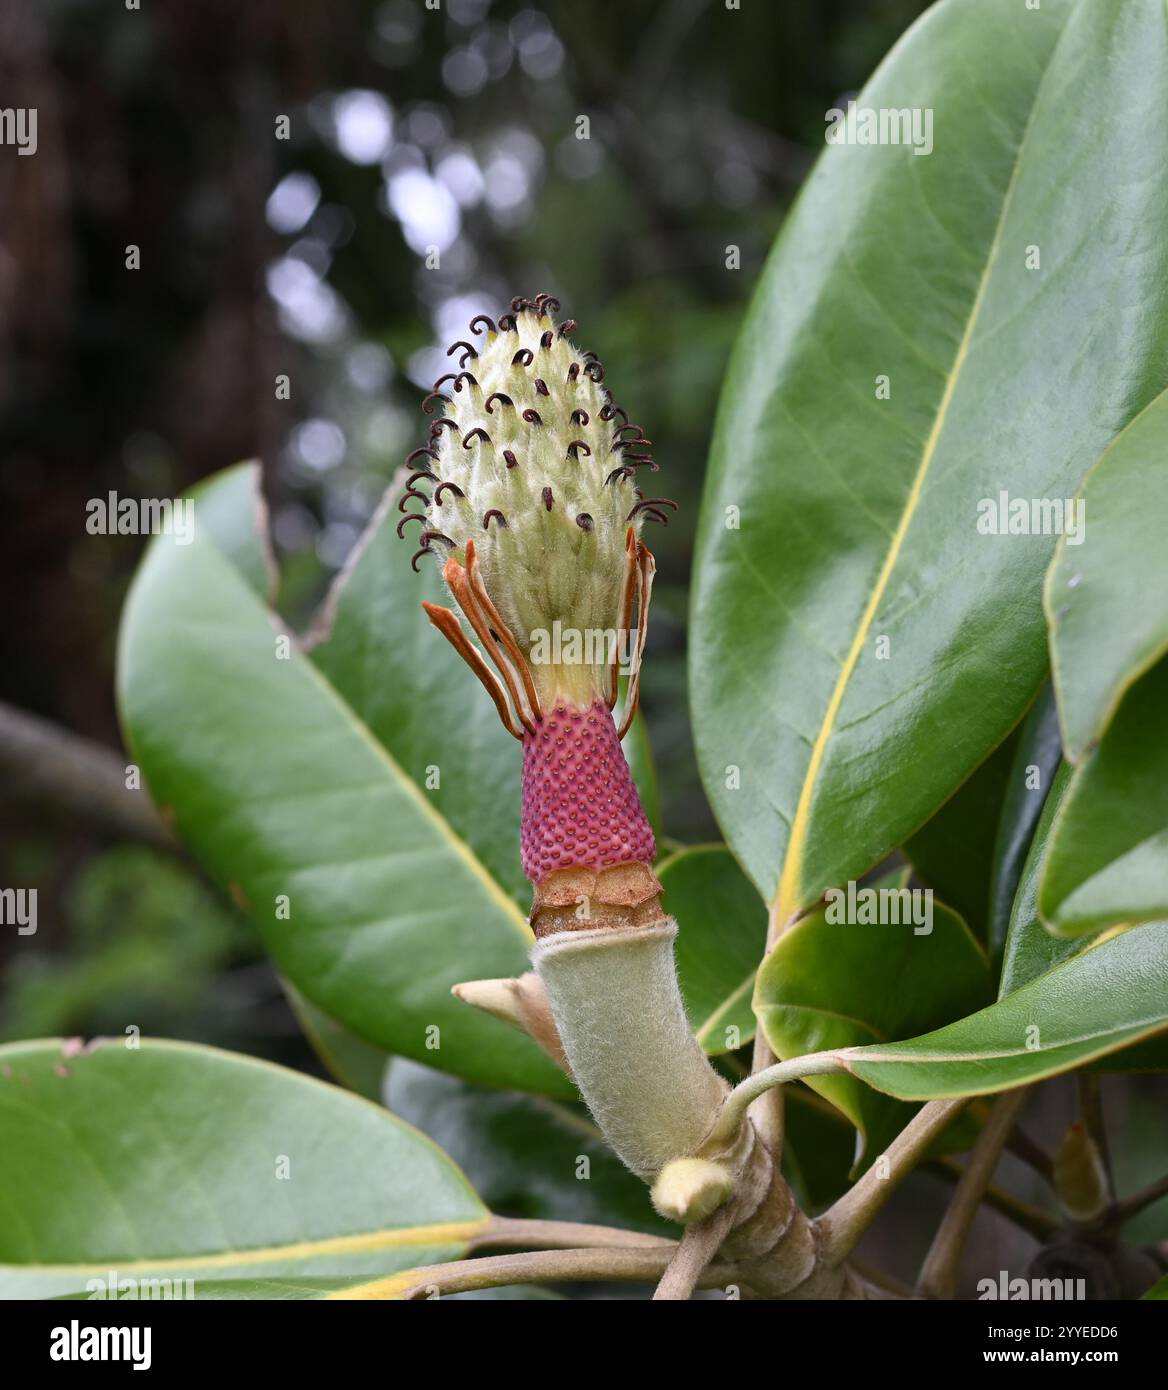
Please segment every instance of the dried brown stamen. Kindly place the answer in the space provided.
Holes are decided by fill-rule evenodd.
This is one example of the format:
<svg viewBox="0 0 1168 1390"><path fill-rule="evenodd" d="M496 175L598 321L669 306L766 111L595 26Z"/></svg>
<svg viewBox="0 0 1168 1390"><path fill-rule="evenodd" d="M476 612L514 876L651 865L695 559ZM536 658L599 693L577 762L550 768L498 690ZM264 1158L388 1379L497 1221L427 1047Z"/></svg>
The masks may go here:
<svg viewBox="0 0 1168 1390"><path fill-rule="evenodd" d="M467 543L466 558L466 573L473 593L503 645L520 676L532 715L537 720L542 719L542 709L528 664L513 635L490 598L478 570L475 544L472 540Z"/></svg>
<svg viewBox="0 0 1168 1390"><path fill-rule="evenodd" d="M623 739L635 716L639 700L640 674L647 631L649 605L655 566L653 555L642 541L636 541L637 564L639 579L639 594L637 640L624 710L618 730L618 737Z"/></svg>
<svg viewBox="0 0 1168 1390"><path fill-rule="evenodd" d="M522 739L523 730L514 724L504 688L465 634L452 610L424 601L423 606L431 622L449 640L481 682L494 702L505 728L517 739Z"/></svg>
<svg viewBox="0 0 1168 1390"><path fill-rule="evenodd" d="M480 593L470 577L474 567L474 542L468 540L466 548L468 569L463 569L453 558L447 561L443 574L448 586L471 624L485 650L495 663L510 695L519 721L524 727L533 732L537 706L529 713L524 703L516 673L500 648L496 630L501 634L507 627L493 610L493 606L479 605Z"/></svg>
<svg viewBox="0 0 1168 1390"><path fill-rule="evenodd" d="M609 688L607 698L608 709L612 710L615 706L619 690L619 675L620 653L625 647L630 629L638 574L637 542L634 530L630 525L626 533L626 570L622 595L618 649L614 651L609 671Z"/></svg>

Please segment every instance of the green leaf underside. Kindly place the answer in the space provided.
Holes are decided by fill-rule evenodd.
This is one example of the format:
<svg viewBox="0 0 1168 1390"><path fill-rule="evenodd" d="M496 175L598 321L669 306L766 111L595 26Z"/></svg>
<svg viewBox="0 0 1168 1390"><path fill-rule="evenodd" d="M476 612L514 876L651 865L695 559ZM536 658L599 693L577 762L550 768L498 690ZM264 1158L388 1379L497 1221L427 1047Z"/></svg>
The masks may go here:
<svg viewBox="0 0 1168 1390"><path fill-rule="evenodd" d="M212 873L250 911L282 973L312 1002L364 1039L390 1050L487 1083L571 1095L567 1080L527 1037L451 998L450 986L463 980L522 974L531 933L516 902L312 662L294 648L280 660L272 617L203 529L184 547L163 536L151 544L129 594L119 637L119 700L128 743L158 803L172 814L176 829Z"/></svg>
<svg viewBox="0 0 1168 1390"><path fill-rule="evenodd" d="M708 845L686 849L664 861L658 869L666 907L679 922L676 956L681 989L695 1034L709 1055L735 1050L752 1039L755 1029L752 1000L755 971L765 948L768 914L756 890L724 845Z"/></svg>
<svg viewBox="0 0 1168 1390"><path fill-rule="evenodd" d="M939 1030L908 1041L851 1049L840 1055L848 1071L879 1090L904 1099L919 1100L993 1093L1067 1071L1168 1029L1168 923L1151 923L1117 934L1059 964L990 1007Z"/></svg>
<svg viewBox="0 0 1168 1390"><path fill-rule="evenodd" d="M1081 494L1085 509L1082 543L1072 545L1060 539L1047 578L1045 600L1049 623L1051 658L1068 755L1076 763L1100 739L1132 683L1168 651L1168 550L1163 533L1168 509L1168 391L1164 391L1116 437L1088 475Z"/></svg>
<svg viewBox="0 0 1168 1390"><path fill-rule="evenodd" d="M1016 498L1069 498L1110 439L1153 397L1168 373L1168 245L1160 235L1168 208L1168 128L1159 120L1168 24L1162 5L1048 3L1033 11L1010 0L959 0L932 9L897 46L858 100L861 107L935 108L934 154L920 158L903 146L837 145L826 150L782 232L736 347L720 409L700 533L690 649L696 738L706 787L730 846L784 921L830 886L856 877L917 829L1004 737L1029 705L1047 666L1040 589L1055 537L979 534L977 505L1005 488ZM890 378L890 400L875 399L876 376ZM1040 247L1041 271L1026 268L1027 247Z"/></svg>
<svg viewBox="0 0 1168 1390"><path fill-rule="evenodd" d="M1046 923L1061 934L1074 935L1111 924L1168 917L1168 658L1136 681L1099 744L1076 769L1053 827L1038 892L1038 908Z"/></svg>
<svg viewBox="0 0 1168 1390"><path fill-rule="evenodd" d="M754 1008L775 1055L784 1060L813 1052L844 1049L915 1034L975 1010L992 996L986 956L960 917L934 901L931 933L915 935L913 924L831 922L822 906L782 934L760 970ZM850 1076L809 1077L806 1084L844 1112L865 1138L865 1156L879 1154L912 1116L910 1108L876 1093ZM907 875L896 871L870 885L877 890L903 887Z"/></svg>
<svg viewBox="0 0 1168 1390"><path fill-rule="evenodd" d="M460 1257L489 1215L461 1172L430 1140L379 1107L325 1084L270 1064L196 1045L146 1040L136 1050L113 1038L80 1055L67 1055L59 1039L0 1047L0 1297L47 1297L85 1290L90 1279L182 1279L257 1282L308 1279L325 1290L335 1281L379 1277L418 1265Z"/></svg>

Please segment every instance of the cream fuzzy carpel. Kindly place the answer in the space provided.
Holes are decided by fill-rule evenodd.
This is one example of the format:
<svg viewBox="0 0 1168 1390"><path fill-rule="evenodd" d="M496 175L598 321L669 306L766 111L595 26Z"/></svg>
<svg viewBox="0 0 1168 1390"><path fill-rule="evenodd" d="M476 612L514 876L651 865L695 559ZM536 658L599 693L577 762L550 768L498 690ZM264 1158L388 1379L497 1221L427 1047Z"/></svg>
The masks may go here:
<svg viewBox="0 0 1168 1390"><path fill-rule="evenodd" d="M627 1166L650 1182L670 1160L693 1154L715 1121L729 1086L714 1072L692 1033L679 990L673 956L677 924L668 918L651 926L630 929L558 932L541 939L532 951L533 966L544 983L563 1046L581 1093L609 1143Z"/></svg>

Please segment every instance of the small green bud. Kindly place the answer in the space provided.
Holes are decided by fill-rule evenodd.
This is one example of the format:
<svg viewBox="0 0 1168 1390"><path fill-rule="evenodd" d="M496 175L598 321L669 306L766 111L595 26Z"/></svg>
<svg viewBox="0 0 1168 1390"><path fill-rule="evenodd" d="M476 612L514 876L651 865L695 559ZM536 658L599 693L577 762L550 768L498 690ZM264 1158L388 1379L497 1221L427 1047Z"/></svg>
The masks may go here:
<svg viewBox="0 0 1168 1390"><path fill-rule="evenodd" d="M1109 1186L1105 1167L1097 1146L1084 1125L1074 1121L1068 1127L1054 1158L1054 1185L1061 1205L1069 1217L1077 1222L1086 1223L1101 1215L1109 1203Z"/></svg>

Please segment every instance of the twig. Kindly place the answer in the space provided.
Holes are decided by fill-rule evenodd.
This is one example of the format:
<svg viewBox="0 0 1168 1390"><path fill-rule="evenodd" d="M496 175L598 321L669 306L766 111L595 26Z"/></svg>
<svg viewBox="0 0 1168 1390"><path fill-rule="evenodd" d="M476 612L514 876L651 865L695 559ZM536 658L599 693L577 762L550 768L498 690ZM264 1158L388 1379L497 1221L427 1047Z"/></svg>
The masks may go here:
<svg viewBox="0 0 1168 1390"><path fill-rule="evenodd" d="M0 704L0 766L8 774L7 789L84 816L98 825L166 849L175 850L177 844L145 791L127 790L125 758L106 747L76 735L52 723L5 704Z"/></svg>
<svg viewBox="0 0 1168 1390"><path fill-rule="evenodd" d="M1020 1199L1000 1188L988 1183L984 1193L984 1201L989 1206L1043 1243L1047 1242L1062 1225L1058 1218L1036 1206ZM946 1156L929 1162L927 1169L954 1185L960 1180L964 1170L952 1157Z"/></svg>
<svg viewBox="0 0 1168 1390"><path fill-rule="evenodd" d="M1027 1164L1049 1184L1053 1185L1054 1164L1052 1156L1020 1126L1016 1126L1010 1135L1006 1146L1008 1151Z"/></svg>
<svg viewBox="0 0 1168 1390"><path fill-rule="evenodd" d="M897 1186L911 1170L936 1135L946 1127L966 1103L966 1098L927 1102L888 1148L867 1171L814 1225L820 1236L823 1258L831 1265L838 1265L847 1257Z"/></svg>
<svg viewBox="0 0 1168 1390"><path fill-rule="evenodd" d="M676 1250L677 1242L669 1238L607 1226L560 1221L513 1218L494 1216L485 1230L470 1242L473 1251L511 1247L532 1250L550 1250L572 1248L619 1248Z"/></svg>
<svg viewBox="0 0 1168 1390"><path fill-rule="evenodd" d="M961 1258L973 1221L1015 1120L1029 1094L1025 1087L999 1095L977 1139L950 1203L936 1232L918 1278L917 1291L924 1297L937 1299L953 1297L958 1278Z"/></svg>
<svg viewBox="0 0 1168 1390"><path fill-rule="evenodd" d="M1114 1203L1108 1216L1109 1224L1120 1226L1137 1215L1148 1206L1168 1196L1168 1174L1142 1190Z"/></svg>
<svg viewBox="0 0 1168 1390"><path fill-rule="evenodd" d="M671 1248L645 1249L577 1248L493 1256L417 1268L352 1288L338 1296L349 1299L372 1299L423 1300L447 1294L536 1282L656 1281L662 1276L672 1257ZM728 1271L711 1265L703 1272L698 1286L716 1287L731 1282Z"/></svg>
<svg viewBox="0 0 1168 1390"><path fill-rule="evenodd" d="M849 1261L850 1268L861 1278L878 1290L896 1299L913 1299L914 1292L911 1286L898 1278L865 1262L854 1258Z"/></svg>
<svg viewBox="0 0 1168 1390"><path fill-rule="evenodd" d="M688 1226L653 1295L653 1301L687 1301L695 1290L704 1272L716 1254L729 1231L735 1216L734 1205L728 1202L704 1220Z"/></svg>

